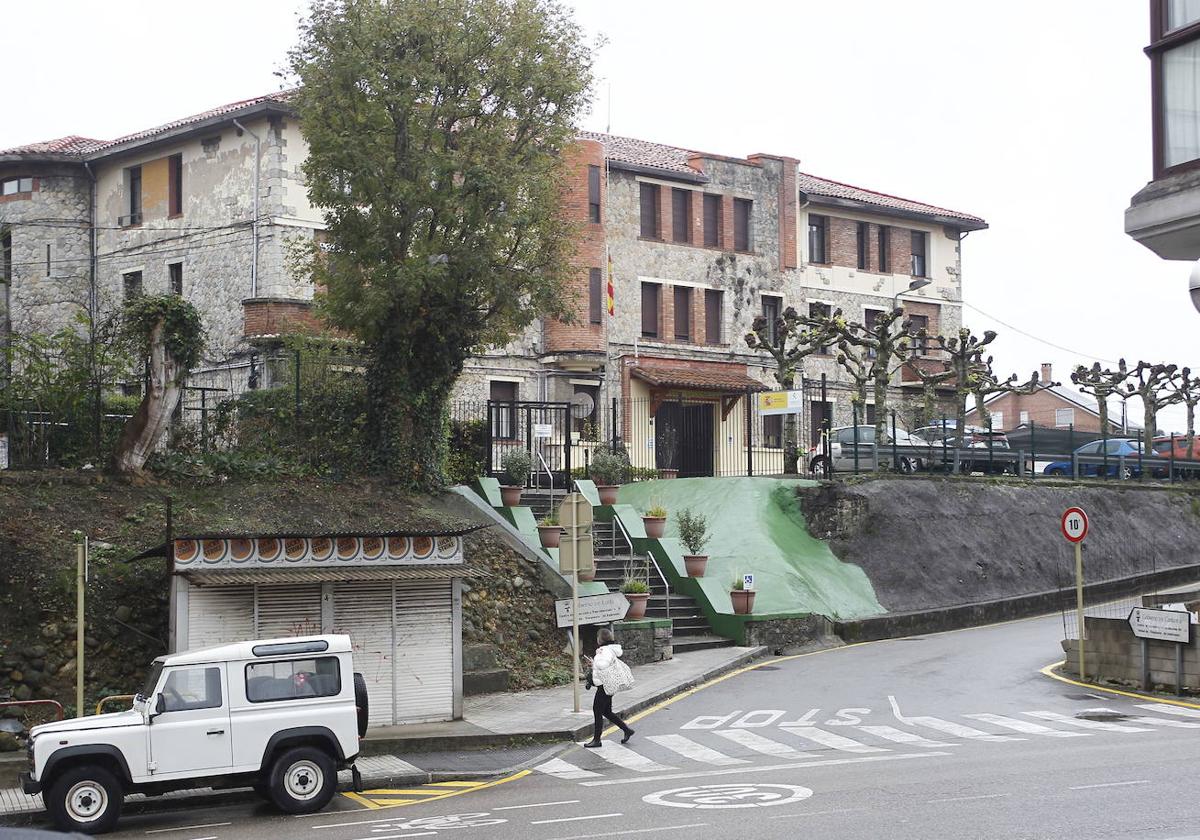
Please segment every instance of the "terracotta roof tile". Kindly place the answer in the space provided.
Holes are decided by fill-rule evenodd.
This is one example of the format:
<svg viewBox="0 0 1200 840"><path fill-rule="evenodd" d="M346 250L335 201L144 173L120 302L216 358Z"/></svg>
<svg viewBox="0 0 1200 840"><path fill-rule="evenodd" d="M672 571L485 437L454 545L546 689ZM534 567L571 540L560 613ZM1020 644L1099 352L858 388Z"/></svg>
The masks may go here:
<svg viewBox="0 0 1200 840"><path fill-rule="evenodd" d="M43 155L50 154L73 155L80 155L88 153L102 147L106 141L83 137L75 135L70 135L56 139L28 144L0 151L0 155Z"/></svg>
<svg viewBox="0 0 1200 840"><path fill-rule="evenodd" d="M630 369L631 375L656 387L674 387L710 391L729 392L762 391L770 389L744 372L708 368L683 368L661 367L650 365L640 365Z"/></svg>
<svg viewBox="0 0 1200 840"><path fill-rule="evenodd" d="M686 163L694 153L685 149L637 139L592 132L580 132L580 137L602 143L609 159L616 162L659 169L666 171L695 175L700 174Z"/></svg>
<svg viewBox="0 0 1200 840"><path fill-rule="evenodd" d="M846 199L891 209L914 213L945 216L976 222L984 222L979 217L964 213L886 194L823 178L802 172L797 172L797 187L805 194Z"/></svg>

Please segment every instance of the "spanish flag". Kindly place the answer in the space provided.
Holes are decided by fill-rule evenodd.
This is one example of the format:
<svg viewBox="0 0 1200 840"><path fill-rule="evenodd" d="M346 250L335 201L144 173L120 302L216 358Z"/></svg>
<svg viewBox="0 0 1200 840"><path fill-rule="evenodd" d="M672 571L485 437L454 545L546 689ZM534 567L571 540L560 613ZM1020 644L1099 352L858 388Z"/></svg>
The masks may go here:
<svg viewBox="0 0 1200 840"><path fill-rule="evenodd" d="M607 312L610 317L615 315L614 298L614 290L613 267L611 256L608 256L608 263L607 296L606 294L607 306Z"/></svg>

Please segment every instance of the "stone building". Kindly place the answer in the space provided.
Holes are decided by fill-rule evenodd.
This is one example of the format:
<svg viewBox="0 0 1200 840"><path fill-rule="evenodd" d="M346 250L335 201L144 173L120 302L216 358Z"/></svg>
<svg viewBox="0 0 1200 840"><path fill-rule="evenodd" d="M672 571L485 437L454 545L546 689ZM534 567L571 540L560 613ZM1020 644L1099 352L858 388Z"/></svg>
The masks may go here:
<svg viewBox="0 0 1200 840"><path fill-rule="evenodd" d="M581 228L570 294L575 304L575 322L539 321L505 345L471 358L455 390L457 400L507 403L491 419L495 441L528 442L537 418L516 406L528 402L572 403L569 432L547 460L579 465L601 441L621 438L639 466L699 474L741 474L751 457L758 473L782 469L782 418L752 411L749 393L776 386L768 358L746 346L745 337L759 314L841 309L850 320L866 322L898 301L933 333L953 331L962 323L961 241L987 225L977 217L824 179L802 171L796 158L763 154L739 158L584 131L566 154L570 174L564 208ZM302 173L306 144L284 92L231 104L111 141L72 137L0 151L0 238L7 319L15 331L47 331L70 323L80 309L103 317L139 290L180 293L199 308L209 332L206 366L248 368L251 348L285 332L314 329L311 284L288 269L289 244L321 235L323 217L309 204ZM836 425L851 423L850 390L831 353L806 360L802 435L813 442L824 415ZM920 384L908 369L896 375L897 395ZM829 382L824 402L814 386L823 373ZM937 364L921 354L911 364Z"/></svg>

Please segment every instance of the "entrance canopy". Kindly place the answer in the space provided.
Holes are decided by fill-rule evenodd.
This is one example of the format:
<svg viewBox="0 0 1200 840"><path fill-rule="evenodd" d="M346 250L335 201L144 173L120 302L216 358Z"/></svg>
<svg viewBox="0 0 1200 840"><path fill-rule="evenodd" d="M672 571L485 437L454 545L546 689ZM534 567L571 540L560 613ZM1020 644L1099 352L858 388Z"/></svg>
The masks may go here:
<svg viewBox="0 0 1200 840"><path fill-rule="evenodd" d="M725 368L692 366L684 368L649 365L639 365L629 369L632 376L645 382L653 387L664 388L673 388L720 393L733 393L742 394L748 391L763 391L771 389L742 371Z"/></svg>

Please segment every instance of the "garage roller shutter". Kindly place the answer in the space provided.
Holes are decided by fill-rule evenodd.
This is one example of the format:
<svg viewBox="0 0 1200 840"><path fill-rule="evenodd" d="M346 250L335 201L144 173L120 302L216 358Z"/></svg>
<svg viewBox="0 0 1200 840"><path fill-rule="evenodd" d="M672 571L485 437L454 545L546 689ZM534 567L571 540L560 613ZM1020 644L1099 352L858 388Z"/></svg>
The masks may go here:
<svg viewBox="0 0 1200 840"><path fill-rule="evenodd" d="M392 617L392 583L339 583L334 586L332 632L348 634L351 638L355 671L362 673L366 682L369 700L369 725L391 725L394 720L393 696Z"/></svg>
<svg viewBox="0 0 1200 840"><path fill-rule="evenodd" d="M265 639L306 635L316 635L322 633L321 610L321 584L289 585L273 585L259 584L255 586L257 605L257 632L248 638Z"/></svg>
<svg viewBox="0 0 1200 840"><path fill-rule="evenodd" d="M426 582L401 582L396 584L395 601L396 639L395 659L396 723L409 723L453 719L453 661L452 585L450 581Z"/></svg>
<svg viewBox="0 0 1200 840"><path fill-rule="evenodd" d="M188 595L188 637L182 649L195 649L254 638L254 594L252 585L236 585L213 587L190 587Z"/></svg>

